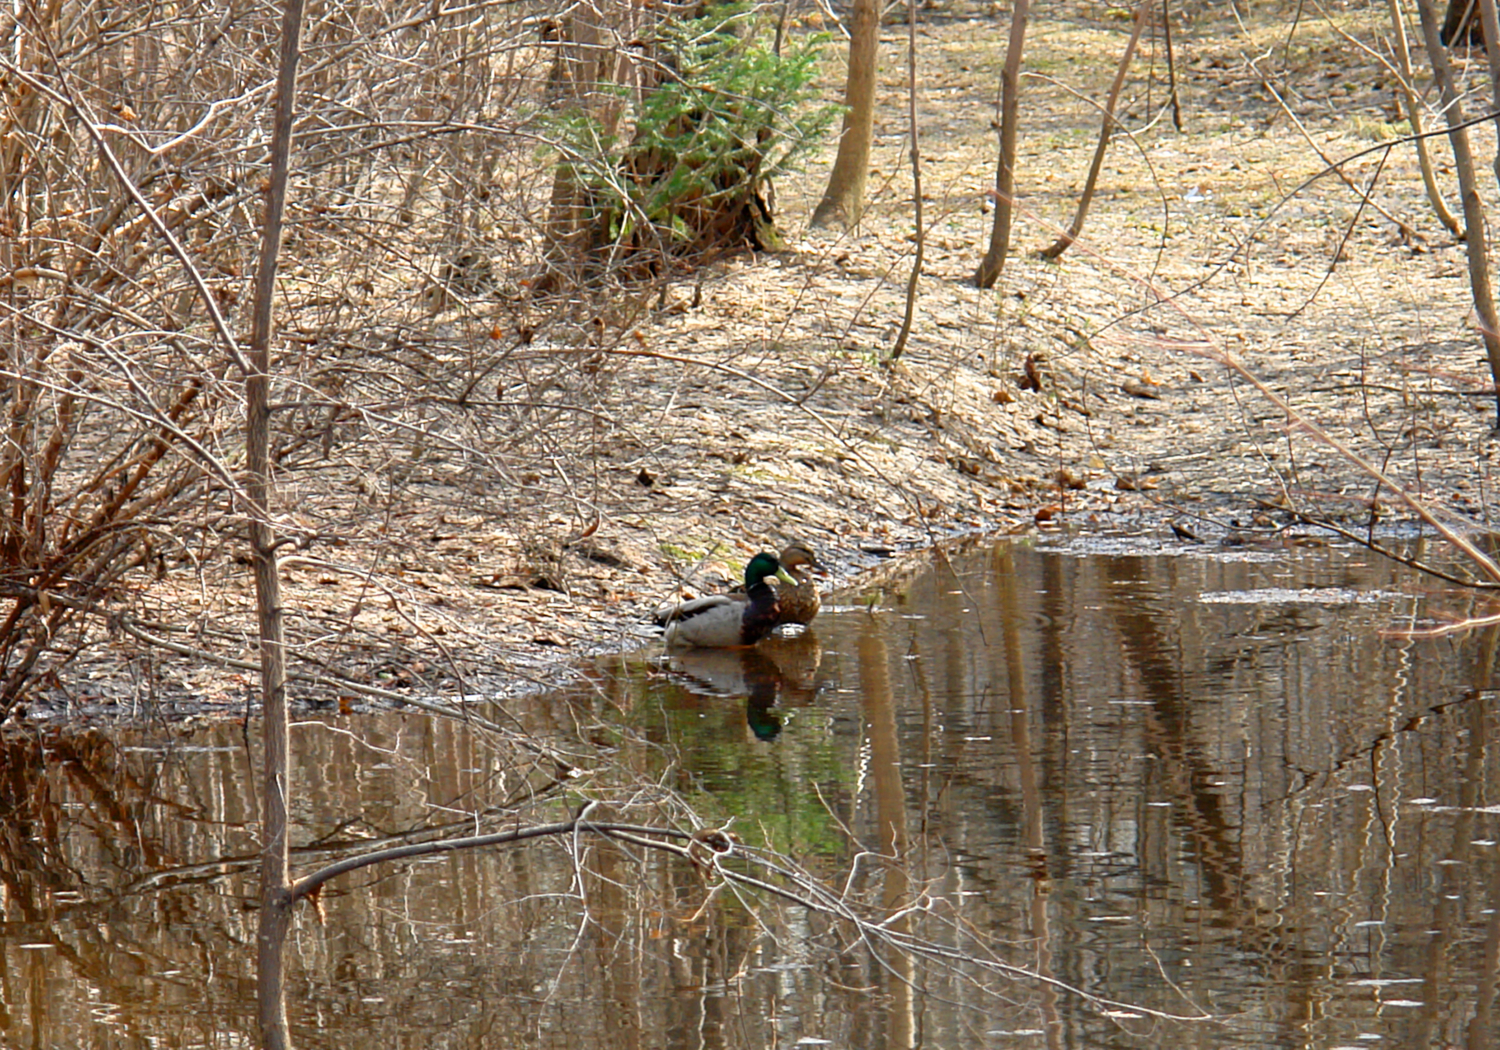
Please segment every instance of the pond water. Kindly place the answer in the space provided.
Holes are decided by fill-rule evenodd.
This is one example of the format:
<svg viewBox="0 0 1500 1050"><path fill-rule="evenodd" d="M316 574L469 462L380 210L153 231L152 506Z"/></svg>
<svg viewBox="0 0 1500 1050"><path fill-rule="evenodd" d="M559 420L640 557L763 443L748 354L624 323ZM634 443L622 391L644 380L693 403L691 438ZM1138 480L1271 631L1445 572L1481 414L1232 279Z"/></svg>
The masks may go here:
<svg viewBox="0 0 1500 1050"><path fill-rule="evenodd" d="M687 807L741 839L720 864L824 903L815 909L656 850L582 835L362 869L331 884L294 924L289 1012L299 1047L1140 1047L1269 1048L1490 1047L1500 963L1500 762L1492 630L1430 638L1407 629L1475 612L1474 599L1347 547L1220 548L1058 539L982 544L881 577L820 615L813 632L744 654L645 652L595 661L570 692L470 707L470 719L354 709L306 714L295 724L297 872L363 848L566 819L587 804L591 818L691 829ZM62 730L4 741L0 785L0 1045L20 1047L240 1047L254 1044L256 721ZM519 727L568 757L569 775L514 742Z"/></svg>

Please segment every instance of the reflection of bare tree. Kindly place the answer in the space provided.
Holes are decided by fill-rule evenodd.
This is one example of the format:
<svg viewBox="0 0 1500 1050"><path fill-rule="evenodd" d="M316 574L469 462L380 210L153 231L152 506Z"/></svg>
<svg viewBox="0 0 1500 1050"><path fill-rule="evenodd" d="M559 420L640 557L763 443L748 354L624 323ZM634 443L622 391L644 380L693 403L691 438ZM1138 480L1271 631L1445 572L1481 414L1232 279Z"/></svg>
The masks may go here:
<svg viewBox="0 0 1500 1050"><path fill-rule="evenodd" d="M1148 586L1141 578L1141 559L1100 558L1100 565L1107 578L1116 585L1133 580L1132 600L1111 602L1107 610L1117 626L1122 658L1131 665L1150 704L1146 721L1147 739L1158 757L1161 773L1157 779L1162 791L1176 803L1173 811L1194 842L1208 898L1226 914L1243 914L1247 932L1261 927L1253 912L1245 912L1243 858L1237 839L1237 824L1225 810L1226 796L1212 789L1214 769L1203 759L1203 750L1195 739L1191 704L1184 690L1179 648L1171 642L1156 610L1166 605L1142 599L1139 592Z"/></svg>
<svg viewBox="0 0 1500 1050"><path fill-rule="evenodd" d="M56 1005L51 991L63 977L113 1003L138 1002L141 975L156 975L164 992L180 982L167 975L183 973L183 957L209 946L229 954L246 943L234 895L184 894L161 899L134 891L130 882L142 869L162 867L196 842L168 752L126 747L96 731L66 736L7 738L0 745L0 886L5 932L0 938L1 971L24 976L30 991L4 996L10 1007L0 1019L4 1041L25 1027L38 1034L65 1030L74 1018L48 1015ZM250 1028L241 1003L218 1001L200 1018L182 1018L181 1029L206 1034ZM160 1032L145 1019L127 1014L123 1022L133 1029ZM223 986L196 991L206 1006ZM212 877L225 877L221 866Z"/></svg>
<svg viewBox="0 0 1500 1050"><path fill-rule="evenodd" d="M468 1010L462 1022L471 1032L524 1030L526 1010L543 1008L573 1032L595 1037L618 1018L657 1032L653 1003L683 1033L719 1038L738 995L776 995L778 1011L814 1019L831 993L845 1019L870 1015L869 989L888 995L872 1015L869 1044L907 1039L917 987L946 983L972 1003L999 1003L1032 977L995 957L1008 949L963 924L926 882L908 877L920 839L908 805L920 755L901 756L895 668L905 667L871 633L864 736L879 768L870 767L868 852L848 859L865 877L850 880L842 860L824 856L817 871L745 843L694 853L692 811L661 784L653 747L628 739L609 773L563 779L546 794L546 769L535 765L537 794L519 790L526 757L480 726L412 714L298 721L292 741L304 782L291 862L316 905L298 908L290 1013L299 1044L325 1042L315 1025L331 1010L373 1026L438 1024L445 1010ZM243 952L255 914L240 907L254 856L244 789L249 763L242 728L227 724L207 728L181 757L155 750L60 748L8 751L3 777L36 802L32 836L45 845L49 820L60 843L82 814L109 844L91 848L115 867L108 900L99 900L100 876L74 843L5 863L83 870L94 901L48 909L39 892L34 939L60 942L52 953L9 953L17 979L50 971L99 989L141 1030L159 1032L170 1013L149 997L178 972L185 997L210 958L217 974L211 1022L250 1032L242 994L250 977ZM848 991L819 991L798 1005L784 1000L811 973ZM73 776L44 756L75 753L88 775ZM150 871L133 844L150 841ZM930 862L939 874L948 867L940 847ZM580 813L587 796L612 800ZM167 892L195 880L201 891ZM847 967L855 955L865 960L860 974ZM735 825L750 840L753 819ZM33 772L15 770L29 754Z"/></svg>
<svg viewBox="0 0 1500 1050"><path fill-rule="evenodd" d="M1471 681L1472 693L1466 710L1467 720L1456 802L1460 810L1452 825L1451 839L1437 873L1438 889L1423 975L1423 1002L1420 1028L1414 1036L1432 1046L1443 1045L1449 1035L1447 1028L1453 1001L1459 993L1453 988L1452 958L1464 936L1471 911L1476 906L1472 893L1476 814L1487 801L1486 753L1492 745L1490 724L1494 714L1493 692L1489 688L1500 637L1500 626L1490 626L1480 633ZM1473 1016L1467 1030L1466 1050L1477 1050L1495 1045L1491 1036L1497 979L1500 975L1500 926L1495 918L1500 911L1500 865L1493 865L1487 888L1490 893L1480 982Z"/></svg>
<svg viewBox="0 0 1500 1050"><path fill-rule="evenodd" d="M858 653L862 703L871 753L870 770L876 801L876 830L874 848L885 859L880 904L887 915L890 930L901 935L911 934L911 921L906 909L909 896L908 865L910 852L906 793L903 781L899 740L884 634L874 616L868 617L859 636ZM892 1002L887 1012L884 1045L892 1050L902 1050L915 1044L912 986L915 974L914 960L903 952L891 959L879 958L877 978L888 970L891 980L885 982Z"/></svg>
<svg viewBox="0 0 1500 1050"><path fill-rule="evenodd" d="M621 1050L639 1050L642 1035L640 963L639 954L641 950L632 919L637 907L628 887L637 883L635 867L618 845L606 840L587 845L579 859L585 928L581 941L593 949L576 963L588 970L588 983L597 988L602 1013L611 1020L613 1044Z"/></svg>
<svg viewBox="0 0 1500 1050"><path fill-rule="evenodd" d="M1031 883L1030 933L1036 939L1038 971L1050 975L1052 955L1049 903L1052 878L1045 834L1043 800L1031 736L1031 708L1026 687L1027 671L1021 637L1022 622L1012 546L1005 544L995 546L993 570L999 591L999 622L1002 647L990 647L994 655L1003 652L1009 714L1009 737L1017 767L1022 804L1022 835L1036 868ZM1043 1009L1052 1041L1062 1032L1058 1020L1056 988L1043 988ZM1055 645L1056 631L1045 632L1043 685L1049 696L1055 691L1057 665L1047 659L1049 647ZM1049 587L1047 594L1050 601L1061 591ZM1049 621L1055 624L1061 620L1055 616Z"/></svg>
<svg viewBox="0 0 1500 1050"><path fill-rule="evenodd" d="M684 1050L706 1050L739 1043L735 1033L736 1012L730 1008L735 997L724 994L742 980L747 968L755 965L754 951L762 932L753 915L715 890L717 881L701 863L687 866L674 864L664 867L662 876L675 909L672 915L674 943L669 965L675 984L667 998L666 1045ZM711 828L701 831L702 840L724 847ZM708 858L713 847L705 847L698 856Z"/></svg>
<svg viewBox="0 0 1500 1050"><path fill-rule="evenodd" d="M1184 665L1184 653L1200 651L1169 584L1152 575L1151 559L1095 558L1116 598L1103 602L1132 692L1143 698L1138 727L1150 766L1143 799L1168 803L1175 836L1159 833L1160 822L1141 817L1140 859L1148 879L1173 863L1169 850L1189 857L1195 894L1210 904L1216 921L1233 931L1234 944L1262 966L1288 1039L1310 1021L1329 1018L1327 1001L1342 967L1375 981L1392 962L1396 928L1408 922L1431 929L1421 945L1425 963L1412 967L1428 982L1426 1027L1409 1045L1443 1045L1450 1038L1454 993L1450 980L1454 946L1464 938L1474 881L1467 816L1457 818L1446 863L1418 875L1437 884L1429 898L1394 893L1390 880L1408 855L1397 834L1414 819L1404 811L1411 769L1397 704L1412 687L1404 655L1389 683L1380 672L1361 669L1358 688L1390 696L1381 725L1364 728L1352 713L1310 691L1342 672L1326 653L1304 637L1300 646L1274 650L1265 635L1305 636L1312 625L1302 612L1257 613L1249 631L1233 642L1239 652L1231 659L1209 660L1206 676ZM1250 771L1225 770L1225 736L1233 740L1257 711L1216 693L1239 694L1230 672L1249 672L1274 692L1271 737L1249 738ZM1468 751L1453 783L1463 806L1471 805L1484 781L1485 703L1471 702ZM1374 790L1352 805L1343 791L1315 792L1312 782L1325 776ZM1263 645L1286 660L1264 668L1242 655ZM1320 753L1332 768L1297 764L1299 747ZM1347 901L1350 914L1331 921L1325 911L1329 900ZM1315 672L1303 680L1292 657L1300 648ZM1422 794L1438 793L1431 768L1422 771ZM1239 795L1224 791L1225 773L1243 783ZM1312 723L1309 712L1334 714L1333 722ZM1301 776L1301 788L1266 790ZM1367 882L1368 901L1352 892ZM1378 1003L1384 992L1363 993Z"/></svg>
<svg viewBox="0 0 1500 1050"><path fill-rule="evenodd" d="M1477 1050L1495 1045L1495 1014L1496 996L1500 989L1500 865L1492 864L1489 878L1488 917L1486 922L1480 982L1473 1019L1469 1028L1467 1050ZM1494 671L1496 651L1500 644L1500 627L1491 626L1482 634L1472 682L1477 696L1487 696L1486 702L1471 704L1471 736L1465 784L1478 790L1484 783L1483 753L1489 740L1487 725L1492 715L1489 688ZM1481 760L1477 770L1472 763L1475 759Z"/></svg>
<svg viewBox="0 0 1500 1050"><path fill-rule="evenodd" d="M151 771L129 763L116 742L99 733L88 732L41 741L34 738L10 738L0 741L0 880L4 883L8 906L18 908L29 920L55 913L57 898L80 900L92 896L85 869L133 873L145 868L160 868L175 850L160 837L171 830L141 821L140 814L153 803L177 812L180 807L153 791ZM87 858L70 855L82 829L86 827L95 851ZM61 799L70 801L68 810L58 808Z"/></svg>
<svg viewBox="0 0 1500 1050"><path fill-rule="evenodd" d="M1208 761L1185 683L1180 647L1174 643L1164 619L1169 602L1145 597L1152 587L1143 577L1142 559L1099 558L1101 569L1118 593L1130 593L1131 600L1108 602L1108 612L1117 629L1121 656L1132 672L1150 706L1143 708L1144 741L1156 763L1155 788L1171 804L1172 818L1191 844L1205 899L1212 902L1215 912L1234 924L1247 948L1270 959L1278 959L1288 946L1282 939L1280 918L1271 906L1252 893L1243 842L1245 827L1238 814L1229 812L1230 798L1216 788L1218 770ZM1316 1009L1314 971L1306 967L1294 967L1286 974L1283 993L1287 1018L1308 1017ZM1143 842L1142 860L1154 856Z"/></svg>

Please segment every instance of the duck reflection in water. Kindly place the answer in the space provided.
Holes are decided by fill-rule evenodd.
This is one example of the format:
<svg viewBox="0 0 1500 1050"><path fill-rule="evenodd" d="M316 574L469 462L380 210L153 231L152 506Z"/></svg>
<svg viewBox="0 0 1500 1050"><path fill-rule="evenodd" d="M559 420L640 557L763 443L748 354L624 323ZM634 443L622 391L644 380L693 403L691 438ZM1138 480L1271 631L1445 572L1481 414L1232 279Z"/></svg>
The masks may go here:
<svg viewBox="0 0 1500 1050"><path fill-rule="evenodd" d="M757 739L770 740L780 734L785 708L811 705L816 694L818 672L821 662L821 646L814 631L807 629L795 637L774 637L751 649L697 649L675 652L663 663L672 679L693 695L717 697L745 697L747 723Z"/></svg>

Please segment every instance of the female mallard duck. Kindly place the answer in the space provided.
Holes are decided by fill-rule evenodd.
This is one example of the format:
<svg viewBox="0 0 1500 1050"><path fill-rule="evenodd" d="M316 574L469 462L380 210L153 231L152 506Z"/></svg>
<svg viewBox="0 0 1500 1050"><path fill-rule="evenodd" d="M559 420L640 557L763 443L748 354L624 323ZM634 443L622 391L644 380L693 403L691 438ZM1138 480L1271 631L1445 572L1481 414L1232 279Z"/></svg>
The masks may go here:
<svg viewBox="0 0 1500 1050"><path fill-rule="evenodd" d="M672 611L666 624L665 640L668 646L674 645L719 648L753 645L778 625L781 612L775 591L766 581L768 577L784 573L775 555L763 551L752 558L745 570L745 593L741 595L712 595L677 604Z"/></svg>
<svg viewBox="0 0 1500 1050"><path fill-rule="evenodd" d="M804 574L804 568L822 569L821 565L812 549L801 542L793 541L782 551L779 561L794 582L792 586L777 587L777 599L780 610L779 624L790 624L807 625L817 616L822 604L815 583Z"/></svg>

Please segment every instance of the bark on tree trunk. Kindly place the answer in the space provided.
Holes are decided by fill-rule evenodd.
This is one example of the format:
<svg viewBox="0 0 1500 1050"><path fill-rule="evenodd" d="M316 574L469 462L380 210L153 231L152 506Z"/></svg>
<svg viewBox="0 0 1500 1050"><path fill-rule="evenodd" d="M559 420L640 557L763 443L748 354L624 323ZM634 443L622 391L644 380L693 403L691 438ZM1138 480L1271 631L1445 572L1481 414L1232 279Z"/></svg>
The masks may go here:
<svg viewBox="0 0 1500 1050"><path fill-rule="evenodd" d="M1152 0L1140 0L1135 11L1131 34L1121 59L1106 102L1100 135L1086 181L1072 223L1056 242L1041 253L1045 259L1056 259L1074 243L1081 232L1096 189L1103 162L1114 128L1119 97L1121 92L1148 16L1151 10Z"/></svg>
<svg viewBox="0 0 1500 1050"><path fill-rule="evenodd" d="M599 88L616 85L618 79L619 55L611 40L631 38L624 21L631 5L604 2L579 4L570 15L547 25L542 39L556 47L556 57L548 80L554 106L590 111L599 118L606 136L617 131L622 101ZM546 228L556 260L580 254L590 233L588 193L565 163L555 170Z"/></svg>
<svg viewBox="0 0 1500 1050"><path fill-rule="evenodd" d="M903 320L889 358L893 364L902 357L913 327L918 289L925 256L925 237L922 172L920 145L920 129L917 112L916 39L918 20L917 0L907 0L908 36L907 67L907 99L909 132L911 141L910 155L913 183L913 215L915 235L915 250L907 285Z"/></svg>
<svg viewBox="0 0 1500 1050"><path fill-rule="evenodd" d="M1481 43L1481 22L1474 17L1477 12L1476 0L1449 0L1445 21L1439 33L1439 42L1445 46L1463 43L1470 45Z"/></svg>
<svg viewBox="0 0 1500 1050"><path fill-rule="evenodd" d="M1404 17L1399 0L1388 0L1391 15L1394 43L1393 52L1400 75L1397 90L1411 129L1425 189L1429 200L1440 222L1456 236L1462 235L1458 220L1452 213L1443 197L1437 182L1427 141L1423 136L1423 107L1412 86L1414 81Z"/></svg>
<svg viewBox="0 0 1500 1050"><path fill-rule="evenodd" d="M269 375L275 280L288 178L303 0L287 0L283 18L271 156L271 179L267 193L260 254L254 284L253 324L248 354L249 372L246 377L248 518L256 588L261 667L264 742L261 910L257 934L258 1016L264 1050L290 1050L285 1003L284 947L291 906L288 840L289 740L283 622L275 531L270 520L274 490L269 451L270 418Z"/></svg>
<svg viewBox="0 0 1500 1050"><path fill-rule="evenodd" d="M1019 76L1030 0L1015 0L1005 66L1002 72L1001 137L995 194L996 202L995 217L989 247L975 277L976 286L985 289L992 288L1002 270L1009 245L1014 209L1014 170L1018 123Z"/></svg>
<svg viewBox="0 0 1500 1050"><path fill-rule="evenodd" d="M847 77L844 98L846 108L837 153L827 188L810 221L812 227L838 226L847 230L859 222L863 211L873 132L879 25L879 5L876 0L854 0Z"/></svg>
<svg viewBox="0 0 1500 1050"><path fill-rule="evenodd" d="M1465 246L1472 295L1490 370L1497 403L1497 427L1500 427L1500 317L1497 312L1489 263L1485 212L1461 100L1455 85L1446 50L1440 40L1433 0L1416 0L1426 47L1440 91L1460 186Z"/></svg>
<svg viewBox="0 0 1500 1050"><path fill-rule="evenodd" d="M1494 104L1494 123L1500 132L1500 17L1497 13L1495 0L1479 0L1480 13L1484 39L1484 49L1491 77L1492 97ZM1497 178L1500 179L1500 149L1497 149L1493 165Z"/></svg>

